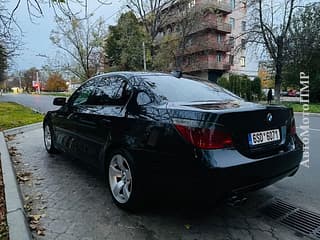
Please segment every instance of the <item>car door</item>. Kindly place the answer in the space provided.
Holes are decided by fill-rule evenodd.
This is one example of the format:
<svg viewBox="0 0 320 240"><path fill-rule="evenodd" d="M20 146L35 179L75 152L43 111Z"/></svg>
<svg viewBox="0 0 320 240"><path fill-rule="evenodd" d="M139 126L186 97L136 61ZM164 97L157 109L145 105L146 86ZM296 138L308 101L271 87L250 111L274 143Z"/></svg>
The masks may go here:
<svg viewBox="0 0 320 240"><path fill-rule="evenodd" d="M95 96L98 101L96 108L96 117L97 125L102 129L107 129L107 131L97 131L96 137L99 142L104 145L112 143L114 135L112 133L119 128L120 125L122 125L125 117L125 106L129 100L132 93L130 86L126 78L118 75L110 76L101 77L97 83L95 90ZM119 135L121 133L118 131Z"/></svg>
<svg viewBox="0 0 320 240"><path fill-rule="evenodd" d="M90 114L90 109L87 108L87 102L90 96L94 91L97 78L95 78L88 81L79 88L75 92L70 98L67 104L59 110L52 120L53 122L54 130L56 133L56 142L59 146L59 148L77 157L82 158L85 148L84 150L86 144L83 140L81 134L83 132L83 128L91 125L87 121L84 125L82 114Z"/></svg>
<svg viewBox="0 0 320 240"><path fill-rule="evenodd" d="M85 103L78 107L77 114L73 117L77 117L78 126L77 135L81 144L81 156L92 165L96 165L101 154L104 148L107 144L111 144L112 138L112 132L115 126L121 122L125 116L124 105L128 102L131 92L129 89L128 84L125 78L121 76L102 76L95 82L95 86L93 92L89 96Z"/></svg>

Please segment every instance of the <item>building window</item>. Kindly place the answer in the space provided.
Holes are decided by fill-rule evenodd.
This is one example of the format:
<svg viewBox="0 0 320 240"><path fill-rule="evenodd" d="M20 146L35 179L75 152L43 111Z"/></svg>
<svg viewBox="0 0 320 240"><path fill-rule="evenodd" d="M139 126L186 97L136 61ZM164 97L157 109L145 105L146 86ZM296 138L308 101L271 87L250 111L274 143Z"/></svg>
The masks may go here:
<svg viewBox="0 0 320 240"><path fill-rule="evenodd" d="M246 40L245 39L241 39L241 47L242 49L246 49Z"/></svg>
<svg viewBox="0 0 320 240"><path fill-rule="evenodd" d="M245 67L245 58L243 55L240 59L240 65L241 67Z"/></svg>
<svg viewBox="0 0 320 240"><path fill-rule="evenodd" d="M233 30L235 29L235 19L234 18L230 18L230 23L232 31Z"/></svg>
<svg viewBox="0 0 320 240"><path fill-rule="evenodd" d="M222 62L222 54L221 53L217 53L217 61L218 63Z"/></svg>
<svg viewBox="0 0 320 240"><path fill-rule="evenodd" d="M234 55L229 55L229 61L230 65L233 65L234 63Z"/></svg>
<svg viewBox="0 0 320 240"><path fill-rule="evenodd" d="M231 47L234 47L235 43L235 38L233 37L229 37L229 43Z"/></svg>
<svg viewBox="0 0 320 240"><path fill-rule="evenodd" d="M231 9L234 10L236 6L236 0L230 0Z"/></svg>
<svg viewBox="0 0 320 240"><path fill-rule="evenodd" d="M222 43L223 41L223 36L221 34L217 34L217 41L218 43Z"/></svg>
<svg viewBox="0 0 320 240"><path fill-rule="evenodd" d="M246 21L242 21L241 28L244 33L246 30Z"/></svg>
<svg viewBox="0 0 320 240"><path fill-rule="evenodd" d="M192 8L195 7L196 1L197 0L191 0L188 4L188 8Z"/></svg>

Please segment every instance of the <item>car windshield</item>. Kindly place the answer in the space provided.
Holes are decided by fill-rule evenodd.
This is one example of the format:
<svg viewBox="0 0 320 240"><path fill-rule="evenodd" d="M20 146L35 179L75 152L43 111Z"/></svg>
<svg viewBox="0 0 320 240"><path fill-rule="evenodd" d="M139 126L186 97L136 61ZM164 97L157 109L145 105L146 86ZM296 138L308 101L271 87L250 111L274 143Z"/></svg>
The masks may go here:
<svg viewBox="0 0 320 240"><path fill-rule="evenodd" d="M147 76L143 76L141 77L146 85L157 95L163 100L174 102L190 102L213 101L227 101L242 100L239 97L217 85L208 81L203 80L182 78L177 78L172 76L164 75L149 75Z"/></svg>

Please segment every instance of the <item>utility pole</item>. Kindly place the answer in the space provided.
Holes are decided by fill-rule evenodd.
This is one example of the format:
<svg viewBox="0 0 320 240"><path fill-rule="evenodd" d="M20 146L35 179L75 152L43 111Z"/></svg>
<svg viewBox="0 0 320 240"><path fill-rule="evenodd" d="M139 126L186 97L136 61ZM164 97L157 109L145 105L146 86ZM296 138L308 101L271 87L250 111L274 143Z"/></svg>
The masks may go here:
<svg viewBox="0 0 320 240"><path fill-rule="evenodd" d="M38 94L41 94L40 86L39 77L39 72L37 69L36 74L36 78L37 86Z"/></svg>

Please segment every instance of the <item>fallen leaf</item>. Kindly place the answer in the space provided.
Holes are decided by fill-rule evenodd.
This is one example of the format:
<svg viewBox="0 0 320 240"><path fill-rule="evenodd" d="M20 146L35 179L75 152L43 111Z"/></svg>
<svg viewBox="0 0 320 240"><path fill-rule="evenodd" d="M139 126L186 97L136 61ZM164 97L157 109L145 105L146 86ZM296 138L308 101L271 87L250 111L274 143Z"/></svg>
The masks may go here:
<svg viewBox="0 0 320 240"><path fill-rule="evenodd" d="M28 177L17 176L18 181L21 182L26 182L30 180L30 178Z"/></svg>
<svg viewBox="0 0 320 240"><path fill-rule="evenodd" d="M37 226L36 224L29 224L30 229L32 230L36 230Z"/></svg>
<svg viewBox="0 0 320 240"><path fill-rule="evenodd" d="M42 216L43 215L29 215L29 217L31 220L32 221L39 221Z"/></svg>
<svg viewBox="0 0 320 240"><path fill-rule="evenodd" d="M28 212L32 211L32 202L30 202L24 205L24 209Z"/></svg>
<svg viewBox="0 0 320 240"><path fill-rule="evenodd" d="M37 209L42 210L43 210L47 208L47 206L42 206Z"/></svg>
<svg viewBox="0 0 320 240"><path fill-rule="evenodd" d="M37 235L41 236L45 236L45 232L44 234L45 231L45 228L41 227L38 227L36 230Z"/></svg>
<svg viewBox="0 0 320 240"><path fill-rule="evenodd" d="M191 228L191 225L190 224L187 224L183 226L188 230L192 229Z"/></svg>

